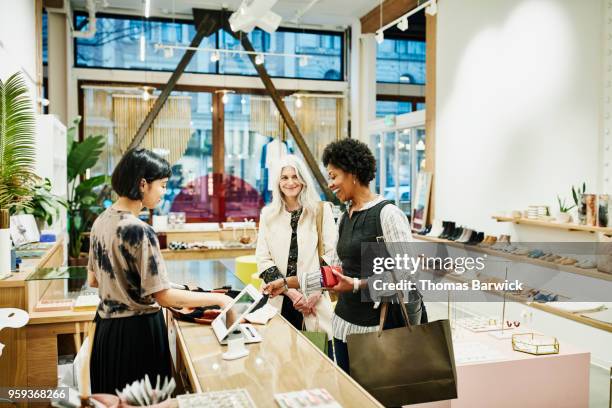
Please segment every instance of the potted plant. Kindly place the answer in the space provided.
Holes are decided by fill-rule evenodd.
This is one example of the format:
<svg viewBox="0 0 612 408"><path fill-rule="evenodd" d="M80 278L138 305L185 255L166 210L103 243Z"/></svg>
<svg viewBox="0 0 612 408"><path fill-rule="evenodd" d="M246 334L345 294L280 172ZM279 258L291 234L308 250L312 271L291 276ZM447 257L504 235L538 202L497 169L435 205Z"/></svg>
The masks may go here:
<svg viewBox="0 0 612 408"><path fill-rule="evenodd" d="M572 197L574 201L576 209L577 220L578 224L582 225L586 224L586 203L584 195L586 190L586 183L584 182L581 184L583 185L576 188L572 185Z"/></svg>
<svg viewBox="0 0 612 408"><path fill-rule="evenodd" d="M15 73L4 82L0 79L0 243L0 276L10 272L11 247L8 221L9 213L28 205L32 195L32 190L37 178L34 172L36 154L35 149L35 118L33 108L33 103L28 93L29 91L20 73Z"/></svg>
<svg viewBox="0 0 612 408"><path fill-rule="evenodd" d="M563 223L567 223L571 222L571 216L569 213L570 210L576 206L574 205L568 207L565 202L565 197L562 201L558 195L557 198L559 206L559 211L556 218L558 222Z"/></svg>
<svg viewBox="0 0 612 408"><path fill-rule="evenodd" d="M61 207L67 208L66 200L51 193L51 182L48 178L41 179L33 188L32 198L29 205L18 212L26 214L31 214L36 218L39 230L43 229L47 226L51 227L59 217Z"/></svg>
<svg viewBox="0 0 612 408"><path fill-rule="evenodd" d="M98 161L104 146L104 136L100 135L87 137L81 142L74 141L76 130L81 119L77 116L67 133L67 143L68 149L67 164L68 194L67 198L69 243L68 248L69 264L83 266L87 264L87 255L82 253L84 234L88 232L96 217L103 209L103 201L107 195L103 186L108 183L109 178L106 174L85 179L81 179Z"/></svg>

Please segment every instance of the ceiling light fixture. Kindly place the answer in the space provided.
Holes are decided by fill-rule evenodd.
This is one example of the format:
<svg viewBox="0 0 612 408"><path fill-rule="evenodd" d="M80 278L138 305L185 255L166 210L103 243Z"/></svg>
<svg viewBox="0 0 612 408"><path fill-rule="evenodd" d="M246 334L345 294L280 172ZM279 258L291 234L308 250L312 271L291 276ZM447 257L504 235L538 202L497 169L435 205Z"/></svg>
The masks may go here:
<svg viewBox="0 0 612 408"><path fill-rule="evenodd" d="M411 10L405 14L383 26L382 25L382 15L381 15L381 26L376 32L376 38L380 45L379 37L384 40L384 36L383 32L391 27L396 26L401 30L404 25L403 20L406 20L406 30L408 27L408 18L413 15L424 9L427 14L432 16L437 14L437 0L428 0L417 7ZM382 14L382 9L381 10L381 14Z"/></svg>
<svg viewBox="0 0 612 408"><path fill-rule="evenodd" d="M264 63L265 59L264 55L260 53L255 56L255 64L258 65L262 65Z"/></svg>
<svg viewBox="0 0 612 408"><path fill-rule="evenodd" d="M382 30L380 30L376 32L376 36L375 36L377 44L382 44L384 40L384 31Z"/></svg>
<svg viewBox="0 0 612 408"><path fill-rule="evenodd" d="M426 8L425 13L431 16L435 16L437 13L438 9L436 0L431 0L430 2L431 4Z"/></svg>
<svg viewBox="0 0 612 408"><path fill-rule="evenodd" d="M409 27L408 19L407 17L403 17L397 25L397 28L402 31L406 31Z"/></svg>
<svg viewBox="0 0 612 408"><path fill-rule="evenodd" d="M209 52L213 54L215 53L219 54L219 58L223 55L230 54L230 56L243 55L250 55L261 56L263 61L266 56L275 57L280 57L302 59L307 61L315 55L294 54L288 53L262 52L256 51L249 51L234 49L201 48L192 47L175 44L170 44L156 43L153 47L157 50L161 49L190 50L201 52ZM213 57L211 54L211 61L213 61Z"/></svg>
<svg viewBox="0 0 612 408"><path fill-rule="evenodd" d="M150 16L150 1L152 0L144 0L144 17L148 19Z"/></svg>
<svg viewBox="0 0 612 408"><path fill-rule="evenodd" d="M215 93L218 94L220 93L223 94L221 98L221 100L224 105L228 103L229 102L229 98L228 94L232 94L236 92L233 90L221 89L223 90L216 90Z"/></svg>
<svg viewBox="0 0 612 408"><path fill-rule="evenodd" d="M299 96L295 99L295 106L298 110L299 109L303 106L303 102Z"/></svg>

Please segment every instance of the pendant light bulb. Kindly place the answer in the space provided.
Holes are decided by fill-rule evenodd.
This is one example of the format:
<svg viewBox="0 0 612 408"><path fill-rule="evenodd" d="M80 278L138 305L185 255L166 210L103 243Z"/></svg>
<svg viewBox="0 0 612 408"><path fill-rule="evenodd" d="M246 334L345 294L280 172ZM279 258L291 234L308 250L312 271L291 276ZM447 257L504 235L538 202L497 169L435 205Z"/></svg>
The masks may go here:
<svg viewBox="0 0 612 408"><path fill-rule="evenodd" d="M299 109L303 106L303 103L300 97L298 96L295 101L295 106L298 110Z"/></svg>
<svg viewBox="0 0 612 408"><path fill-rule="evenodd" d="M257 65L261 65L263 64L265 59L263 54L257 54L255 58L255 64Z"/></svg>
<svg viewBox="0 0 612 408"><path fill-rule="evenodd" d="M211 55L210 57L210 61L214 63L214 62L218 62L220 59L220 53L218 51L214 51Z"/></svg>
<svg viewBox="0 0 612 408"><path fill-rule="evenodd" d="M144 17L148 19L150 16L150 5L151 1L149 0L144 0Z"/></svg>
<svg viewBox="0 0 612 408"><path fill-rule="evenodd" d="M241 104L244 105L246 104L246 100L244 96L242 96L241 100Z"/></svg>
<svg viewBox="0 0 612 408"><path fill-rule="evenodd" d="M148 101L150 99L150 95L146 87L145 89L144 87L142 97L144 101Z"/></svg>
<svg viewBox="0 0 612 408"><path fill-rule="evenodd" d="M300 67L304 67L308 65L308 57L303 56L299 58L299 65Z"/></svg>
<svg viewBox="0 0 612 408"><path fill-rule="evenodd" d="M228 103L229 99L229 98L226 92L224 92L222 98L222 102L224 105Z"/></svg>

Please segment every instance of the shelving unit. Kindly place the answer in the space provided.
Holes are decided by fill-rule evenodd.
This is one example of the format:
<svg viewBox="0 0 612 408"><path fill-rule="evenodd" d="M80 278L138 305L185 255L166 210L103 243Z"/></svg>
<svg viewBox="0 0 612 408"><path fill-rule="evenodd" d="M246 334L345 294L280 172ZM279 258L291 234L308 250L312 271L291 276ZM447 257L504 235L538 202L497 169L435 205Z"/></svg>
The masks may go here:
<svg viewBox="0 0 612 408"><path fill-rule="evenodd" d="M414 235L416 239L424 241L439 243L455 247L501 257L520 262L523 262L546 267L554 267L562 271L587 276L594 278L612 281L612 274L600 272L595 269L583 269L576 267L561 265L517 255L480 247L476 245L468 245L434 237ZM527 306L587 325L604 331L612 333L612 324L607 323L585 317L577 313L573 313L558 309L553 306L549 303L527 302L522 298L512 294L506 293L506 298L513 301L524 304ZM452 280L463 282L462 278L451 275L446 275ZM503 297L505 293L498 291L485 291Z"/></svg>
<svg viewBox="0 0 612 408"><path fill-rule="evenodd" d="M511 222L516 224L520 224L540 227L564 230L569 231L577 231L595 233L600 232L605 234L612 235L612 228L608 227L596 227L571 223L562 223L550 221L538 220L523 218L518 218L498 216L491 216L498 222Z"/></svg>
<svg viewBox="0 0 612 408"><path fill-rule="evenodd" d="M612 274L599 271L596 268L588 269L581 268L569 265L562 265L551 262L543 261L536 258L530 258L526 256L517 255L478 246L479 245L468 245L448 240L432 237L418 235L414 235L415 238L426 241L446 244L450 246L472 250L491 255L503 257L513 261L532 264L534 265L557 269L561 271L603 280L612 281Z"/></svg>

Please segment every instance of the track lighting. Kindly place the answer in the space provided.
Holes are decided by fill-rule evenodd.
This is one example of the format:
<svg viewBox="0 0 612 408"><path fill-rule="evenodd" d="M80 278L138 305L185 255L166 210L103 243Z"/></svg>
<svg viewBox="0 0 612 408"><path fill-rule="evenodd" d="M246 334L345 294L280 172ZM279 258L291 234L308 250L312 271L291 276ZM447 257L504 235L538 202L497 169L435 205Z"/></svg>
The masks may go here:
<svg viewBox="0 0 612 408"><path fill-rule="evenodd" d="M376 36L375 36L377 44L382 44L384 40L384 32L381 30L380 30L376 32Z"/></svg>
<svg viewBox="0 0 612 408"><path fill-rule="evenodd" d="M263 54L257 54L255 58L255 64L257 65L261 65L263 64L265 59Z"/></svg>
<svg viewBox="0 0 612 408"><path fill-rule="evenodd" d="M402 31L406 31L407 30L409 26L408 19L409 18L405 17L398 22L397 27L398 29Z"/></svg>
<svg viewBox="0 0 612 408"><path fill-rule="evenodd" d="M425 13L431 16L435 16L437 13L438 9L436 0L432 0L431 4L426 8Z"/></svg>

